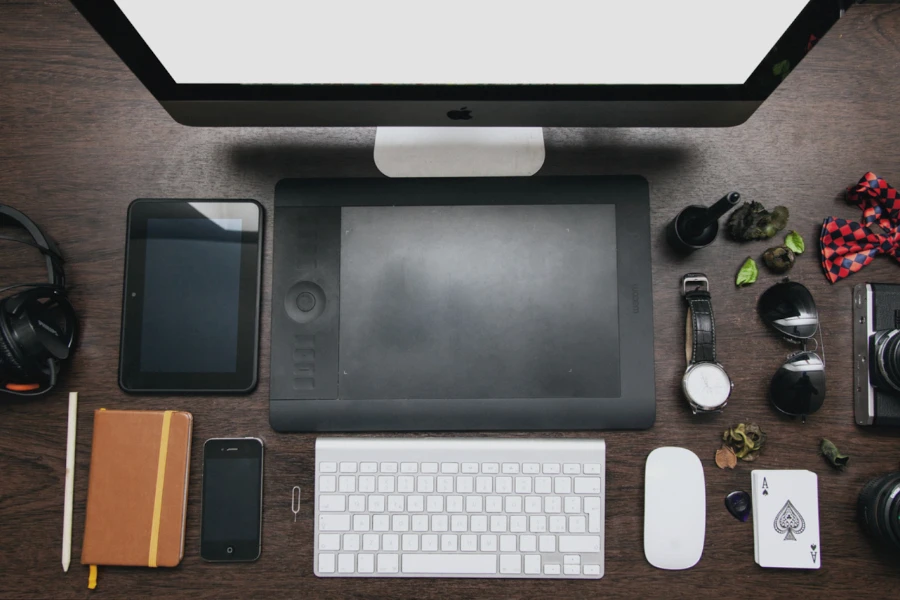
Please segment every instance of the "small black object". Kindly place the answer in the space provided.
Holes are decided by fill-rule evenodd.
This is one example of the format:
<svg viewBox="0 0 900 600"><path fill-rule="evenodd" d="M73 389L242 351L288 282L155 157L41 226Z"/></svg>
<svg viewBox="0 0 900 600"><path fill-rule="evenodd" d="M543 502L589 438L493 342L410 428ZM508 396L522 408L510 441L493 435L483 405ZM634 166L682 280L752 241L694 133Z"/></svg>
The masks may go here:
<svg viewBox="0 0 900 600"><path fill-rule="evenodd" d="M718 219L737 204L740 200L740 194L736 192L731 192L709 207L697 205L691 205L683 209L667 226L667 239L671 247L680 253L688 253L706 246L714 241L718 233L719 228Z"/></svg>
<svg viewBox="0 0 900 600"><path fill-rule="evenodd" d="M751 496L747 492L738 490L730 493L725 497L725 505L730 514L740 521L744 522L748 522L751 512Z"/></svg>

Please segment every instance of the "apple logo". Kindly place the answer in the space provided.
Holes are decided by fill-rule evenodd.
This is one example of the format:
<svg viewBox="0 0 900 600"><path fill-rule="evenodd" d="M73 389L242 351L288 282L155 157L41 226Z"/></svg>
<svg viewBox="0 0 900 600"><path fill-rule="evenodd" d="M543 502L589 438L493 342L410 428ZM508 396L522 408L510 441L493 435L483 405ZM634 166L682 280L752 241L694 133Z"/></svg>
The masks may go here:
<svg viewBox="0 0 900 600"><path fill-rule="evenodd" d="M447 113L447 116L452 120L470 120L473 118L471 114L472 111L468 109L465 106L457 110L452 110Z"/></svg>

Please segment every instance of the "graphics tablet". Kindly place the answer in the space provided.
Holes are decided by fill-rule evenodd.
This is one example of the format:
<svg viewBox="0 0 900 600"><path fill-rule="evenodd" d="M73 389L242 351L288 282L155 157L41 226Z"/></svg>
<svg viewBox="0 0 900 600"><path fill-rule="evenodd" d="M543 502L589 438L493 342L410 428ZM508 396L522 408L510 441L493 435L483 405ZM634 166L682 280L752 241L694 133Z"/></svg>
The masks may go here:
<svg viewBox="0 0 900 600"><path fill-rule="evenodd" d="M121 388L130 392L242 393L252 390L257 384L260 289L262 207L253 201L167 200L140 199L129 206L119 379Z"/></svg>
<svg viewBox="0 0 900 600"><path fill-rule="evenodd" d="M532 178L450 179L283 180L276 189L272 323L270 423L278 431L501 430L647 428L655 418L648 185L642 178Z"/></svg>

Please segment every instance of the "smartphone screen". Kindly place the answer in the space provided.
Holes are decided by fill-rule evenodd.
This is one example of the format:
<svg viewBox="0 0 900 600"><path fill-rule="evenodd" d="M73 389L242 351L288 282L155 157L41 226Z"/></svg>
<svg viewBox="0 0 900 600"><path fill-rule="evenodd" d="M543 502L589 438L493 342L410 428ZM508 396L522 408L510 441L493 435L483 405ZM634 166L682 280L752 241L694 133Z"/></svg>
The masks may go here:
<svg viewBox="0 0 900 600"><path fill-rule="evenodd" d="M261 440L254 438L210 439L204 445L201 540L201 558L211 561L251 561L259 558L261 545L261 527L263 444Z"/></svg>

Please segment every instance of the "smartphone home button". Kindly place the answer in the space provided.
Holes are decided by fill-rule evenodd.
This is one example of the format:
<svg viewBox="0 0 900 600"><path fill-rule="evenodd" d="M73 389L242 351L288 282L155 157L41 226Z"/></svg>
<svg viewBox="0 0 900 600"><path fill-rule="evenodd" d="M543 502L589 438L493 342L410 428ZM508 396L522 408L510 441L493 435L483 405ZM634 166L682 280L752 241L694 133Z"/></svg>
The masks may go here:
<svg viewBox="0 0 900 600"><path fill-rule="evenodd" d="M230 547L227 547L226 551L229 555L233 553L233 547L229 546Z"/></svg>

